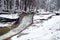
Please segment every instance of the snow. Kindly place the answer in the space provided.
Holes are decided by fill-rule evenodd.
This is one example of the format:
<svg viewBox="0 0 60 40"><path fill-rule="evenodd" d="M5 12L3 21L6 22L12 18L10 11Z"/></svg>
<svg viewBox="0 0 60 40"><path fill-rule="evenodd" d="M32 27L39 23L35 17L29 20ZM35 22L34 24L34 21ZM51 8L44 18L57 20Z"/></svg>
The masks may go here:
<svg viewBox="0 0 60 40"><path fill-rule="evenodd" d="M56 15L54 14L44 15L40 14L37 16L36 14L33 18L35 19L32 20L41 19L48 19L48 17Z"/></svg>
<svg viewBox="0 0 60 40"><path fill-rule="evenodd" d="M38 9L37 11L39 12L36 14L51 14L53 12L46 11L43 9Z"/></svg>
<svg viewBox="0 0 60 40"><path fill-rule="evenodd" d="M1 13L0 17L12 19L16 19L20 16L17 16L20 14L17 13L15 14L4 14L6 15L2 14Z"/></svg>
<svg viewBox="0 0 60 40"><path fill-rule="evenodd" d="M18 14L1 14L0 17L12 19L16 19L19 18ZM8 27L14 24L16 22L0 22L0 27Z"/></svg>
<svg viewBox="0 0 60 40"><path fill-rule="evenodd" d="M60 40L60 18L59 20L60 16L54 16L50 19L46 21L41 22L41 20L36 20L39 19L44 19L42 18L46 19L50 16L52 15L50 14L48 15L41 15L43 16L39 15L35 15L33 20L34 20L32 25L30 26L28 27L30 28L28 28L22 32L22 33L26 34L24 33L29 33L25 35L22 34L21 36L17 38L17 36L21 35L19 34L11 38L13 40Z"/></svg>
<svg viewBox="0 0 60 40"><path fill-rule="evenodd" d="M11 26L16 22L0 22L0 27L7 27Z"/></svg>
<svg viewBox="0 0 60 40"><path fill-rule="evenodd" d="M28 24L29 26L32 22L32 16L34 15L31 14L29 15L24 16L18 27L9 31L9 32L1 36L0 35L0 40L2 40L12 36L16 34L17 34L23 30L27 27L28 27ZM26 19L26 20L25 21L25 19ZM8 35L8 36L7 37L7 35Z"/></svg>
<svg viewBox="0 0 60 40"><path fill-rule="evenodd" d="M53 11L56 13L60 13L60 9L59 11Z"/></svg>

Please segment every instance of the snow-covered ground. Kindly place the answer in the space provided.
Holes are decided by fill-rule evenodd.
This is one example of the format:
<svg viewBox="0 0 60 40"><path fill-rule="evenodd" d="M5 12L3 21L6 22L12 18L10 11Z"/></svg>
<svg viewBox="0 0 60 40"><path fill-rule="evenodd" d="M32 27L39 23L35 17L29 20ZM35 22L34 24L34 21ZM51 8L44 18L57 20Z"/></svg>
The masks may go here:
<svg viewBox="0 0 60 40"><path fill-rule="evenodd" d="M18 14L19 16L18 12L17 14L1 14L0 17L5 18L11 19L15 19L19 18ZM0 22L0 27L4 27L13 25L15 22Z"/></svg>
<svg viewBox="0 0 60 40"><path fill-rule="evenodd" d="M16 22L0 22L0 27L7 27L11 26Z"/></svg>
<svg viewBox="0 0 60 40"><path fill-rule="evenodd" d="M60 19L59 18L60 18L60 16L54 16L51 19L48 19L49 20L41 21L41 20L37 20L37 19L43 19L44 18L44 19L47 19L48 17L52 15L50 13L49 16L48 15L35 15L33 20L34 20L33 24L27 28L26 30L24 30L23 32L11 38L13 40L60 40ZM19 36L18 39L17 36ZM20 36L19 35L20 35Z"/></svg>
<svg viewBox="0 0 60 40"><path fill-rule="evenodd" d="M17 13L15 14L1 14L0 17L12 19L16 19L20 16L17 16L20 14Z"/></svg>
<svg viewBox="0 0 60 40"><path fill-rule="evenodd" d="M17 34L23 30L27 27L28 27L28 24L29 26L32 22L32 16L34 15L30 14L28 15L27 15L23 17L21 22L20 23L18 27L11 30L7 33L1 36L0 35L0 40L2 40L12 36Z"/></svg>

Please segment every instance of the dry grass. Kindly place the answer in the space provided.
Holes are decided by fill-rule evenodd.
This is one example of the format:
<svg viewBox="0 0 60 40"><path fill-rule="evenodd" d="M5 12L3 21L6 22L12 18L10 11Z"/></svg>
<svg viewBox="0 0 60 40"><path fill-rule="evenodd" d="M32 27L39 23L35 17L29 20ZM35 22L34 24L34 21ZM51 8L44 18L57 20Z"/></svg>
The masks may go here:
<svg viewBox="0 0 60 40"><path fill-rule="evenodd" d="M17 27L18 27L19 24L18 23L14 23L12 26L8 27L0 27L0 36L7 33L8 32L13 29Z"/></svg>

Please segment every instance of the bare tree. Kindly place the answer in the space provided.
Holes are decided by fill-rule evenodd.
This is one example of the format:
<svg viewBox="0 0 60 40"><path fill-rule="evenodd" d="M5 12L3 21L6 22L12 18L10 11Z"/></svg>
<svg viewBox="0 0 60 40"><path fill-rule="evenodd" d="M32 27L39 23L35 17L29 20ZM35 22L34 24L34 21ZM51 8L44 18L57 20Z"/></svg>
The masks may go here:
<svg viewBox="0 0 60 40"><path fill-rule="evenodd" d="M47 3L46 7L48 8L45 8L49 11L53 11L58 9L57 2L59 0L47 0L46 5Z"/></svg>
<svg viewBox="0 0 60 40"><path fill-rule="evenodd" d="M26 12L27 8L32 9L34 6L35 8L35 0L21 0L20 3L20 7L23 7L23 11L24 9Z"/></svg>

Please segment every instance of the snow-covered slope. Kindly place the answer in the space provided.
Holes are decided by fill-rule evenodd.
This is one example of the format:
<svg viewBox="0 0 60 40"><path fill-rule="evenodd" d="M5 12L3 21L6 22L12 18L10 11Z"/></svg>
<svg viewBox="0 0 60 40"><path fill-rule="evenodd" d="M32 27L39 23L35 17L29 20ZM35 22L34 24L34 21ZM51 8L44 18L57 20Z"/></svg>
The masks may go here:
<svg viewBox="0 0 60 40"><path fill-rule="evenodd" d="M12 19L16 19L20 16L17 16L20 14L1 14L0 17Z"/></svg>
<svg viewBox="0 0 60 40"><path fill-rule="evenodd" d="M28 27L28 24L29 26L32 22L32 16L34 15L31 14L29 15L24 16L18 27L11 30L7 33L1 36L0 35L0 40L2 40L15 35L22 31L23 30L27 27Z"/></svg>
<svg viewBox="0 0 60 40"><path fill-rule="evenodd" d="M39 15L35 15L33 21L34 19L34 23L28 28L21 33L19 38L16 37L19 35L17 35L13 37L12 36L12 40L60 40L60 18L59 20L60 16L54 16L50 19L46 21L41 22L41 20L37 20L37 19L41 19L41 16ZM43 15L42 18L46 18L46 20L49 16L44 17Z"/></svg>
<svg viewBox="0 0 60 40"><path fill-rule="evenodd" d="M15 19L19 18L18 14L19 16L18 12L17 14L1 14L0 17L5 18L11 19ZM12 22L0 22L0 27L4 27L13 25L15 22L14 21ZM3 21L4 21L4 20L3 19Z"/></svg>
<svg viewBox="0 0 60 40"><path fill-rule="evenodd" d="M0 27L7 27L11 26L16 22L0 22Z"/></svg>

